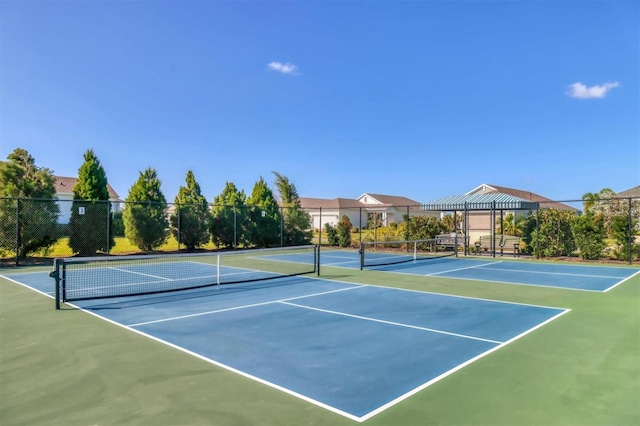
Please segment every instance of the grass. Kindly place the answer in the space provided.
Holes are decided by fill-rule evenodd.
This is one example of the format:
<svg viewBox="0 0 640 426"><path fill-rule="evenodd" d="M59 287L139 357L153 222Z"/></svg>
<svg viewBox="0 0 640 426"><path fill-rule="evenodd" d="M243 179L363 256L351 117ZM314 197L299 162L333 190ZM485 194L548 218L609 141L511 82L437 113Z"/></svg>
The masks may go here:
<svg viewBox="0 0 640 426"><path fill-rule="evenodd" d="M240 425L353 425L357 423L299 399L231 372L78 310L54 311L53 300L0 277L0 425ZM323 277L348 281L572 309L569 313L453 374L367 421L367 425L621 425L640 425L640 279L638 275L606 293L602 293L440 278L399 275L323 267ZM41 271L47 268L20 268L23 272Z"/></svg>

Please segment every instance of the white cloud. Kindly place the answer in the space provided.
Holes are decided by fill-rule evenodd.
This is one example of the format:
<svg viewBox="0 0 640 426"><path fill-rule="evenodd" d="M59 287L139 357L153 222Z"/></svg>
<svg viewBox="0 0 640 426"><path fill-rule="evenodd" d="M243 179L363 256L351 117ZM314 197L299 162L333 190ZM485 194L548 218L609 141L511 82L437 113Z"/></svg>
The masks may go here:
<svg viewBox="0 0 640 426"><path fill-rule="evenodd" d="M296 65L289 63L272 62L268 64L268 67L273 70L280 72L284 74L298 75L298 68Z"/></svg>
<svg viewBox="0 0 640 426"><path fill-rule="evenodd" d="M608 82L602 85L596 85L589 87L580 82L577 82L570 85L567 94L572 97L580 99L604 98L610 89L620 86L618 82Z"/></svg>

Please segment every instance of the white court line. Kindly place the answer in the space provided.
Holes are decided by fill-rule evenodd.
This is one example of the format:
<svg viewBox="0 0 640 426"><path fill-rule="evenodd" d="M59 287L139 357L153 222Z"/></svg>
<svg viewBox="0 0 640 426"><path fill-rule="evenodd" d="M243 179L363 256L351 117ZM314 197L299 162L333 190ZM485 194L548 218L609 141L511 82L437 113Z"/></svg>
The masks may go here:
<svg viewBox="0 0 640 426"><path fill-rule="evenodd" d="M139 272L131 271L125 269L113 267L107 267L107 269L133 274L140 275L147 277L156 278L162 280L171 281L171 279L169 278L164 277L151 274L143 273Z"/></svg>
<svg viewBox="0 0 640 426"><path fill-rule="evenodd" d="M585 274L572 273L550 272L529 270L505 269L495 268L483 268L486 270L494 270L504 272L511 272L526 273L548 275L573 276L578 277L601 278L616 278L618 279L622 277L610 276L599 275Z"/></svg>
<svg viewBox="0 0 640 426"><path fill-rule="evenodd" d="M362 416L358 420L359 422L363 422L389 408L419 392L444 378L456 372L478 360L496 351L530 333L571 311L567 309L532 328L525 331L519 335L514 337L509 340L498 345L462 363L434 378L428 381L395 399Z"/></svg>
<svg viewBox="0 0 640 426"><path fill-rule="evenodd" d="M436 275L441 274L463 270L478 268L489 265L492 265L496 263L501 263L504 261L499 261L495 262L491 262L472 266L453 269L444 271L427 274L423 275L426 276L432 276Z"/></svg>
<svg viewBox="0 0 640 426"><path fill-rule="evenodd" d="M349 259L354 261L359 259L357 258L359 257L349 256L340 256L334 255L322 254L321 256L323 259L328 258L345 259ZM324 251L323 253L325 253Z"/></svg>
<svg viewBox="0 0 640 426"><path fill-rule="evenodd" d="M637 272L615 284L603 291L606 292L607 292L612 289L623 283L640 274L640 270Z"/></svg>
<svg viewBox="0 0 640 426"><path fill-rule="evenodd" d="M93 316L101 319L116 326L126 329L155 341L163 344L204 361L268 386L335 413L361 423L364 419L319 401L280 385L274 383L230 366L183 347L142 331L123 324L94 312L90 309L86 309L72 303L65 302L65 304ZM24 284L14 281L19 284L53 299L53 297L32 288Z"/></svg>
<svg viewBox="0 0 640 426"><path fill-rule="evenodd" d="M285 301L280 301L279 303L297 307L327 313L354 318L369 321L391 325L414 329L448 335L452 336L498 344L502 344L504 342L499 341L450 332L407 324L383 320L351 314L323 309L304 305L297 304Z"/></svg>
<svg viewBox="0 0 640 426"><path fill-rule="evenodd" d="M323 292L283 299L275 300L253 304L245 305L234 307L203 312L192 314L173 317L126 325L128 327L133 327L164 322L188 318L213 314L230 311L244 309L272 304L281 303L288 301L334 293L344 291L365 287L365 285L356 285L356 286L327 291Z"/></svg>
<svg viewBox="0 0 640 426"><path fill-rule="evenodd" d="M355 259L353 259L349 261L339 262L334 262L321 265L323 266L327 266L332 267L337 265L350 264L358 264L359 262L359 260Z"/></svg>

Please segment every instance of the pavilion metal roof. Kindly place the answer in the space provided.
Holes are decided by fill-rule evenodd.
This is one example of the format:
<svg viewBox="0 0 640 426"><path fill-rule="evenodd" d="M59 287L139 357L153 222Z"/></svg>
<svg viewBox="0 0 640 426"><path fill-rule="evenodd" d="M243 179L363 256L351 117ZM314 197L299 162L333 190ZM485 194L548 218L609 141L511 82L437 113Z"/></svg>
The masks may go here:
<svg viewBox="0 0 640 426"><path fill-rule="evenodd" d="M511 195L500 193L475 193L471 194L451 196L439 199L422 205L420 209L431 211L458 211L481 210L535 210L539 208L539 203L522 199Z"/></svg>

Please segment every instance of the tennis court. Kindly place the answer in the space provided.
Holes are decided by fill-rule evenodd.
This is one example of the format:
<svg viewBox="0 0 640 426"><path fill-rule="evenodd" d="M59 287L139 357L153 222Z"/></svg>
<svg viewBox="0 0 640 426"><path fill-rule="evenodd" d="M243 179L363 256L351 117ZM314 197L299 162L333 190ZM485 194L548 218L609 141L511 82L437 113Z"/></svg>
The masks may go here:
<svg viewBox="0 0 640 426"><path fill-rule="evenodd" d="M640 272L637 268L622 267L544 263L530 261L504 260L497 258L471 258L448 256L431 258L418 256L416 261L405 253L372 252L366 253L368 265L363 269L402 274L408 274L429 277L434 276L448 278L510 284L529 285L587 291L604 292L611 290ZM324 266L352 268L360 268L361 262L360 254L354 251L326 251L322 257Z"/></svg>
<svg viewBox="0 0 640 426"><path fill-rule="evenodd" d="M247 259L229 257L232 267L219 260L194 266L193 258L187 262L180 258L165 269L166 264L94 265L82 266L74 276L71 264L66 270L69 295L79 292L74 305L90 313L237 373L357 421L364 421L445 377L567 313L567 309L422 292L321 279L310 274L298 275L298 264L309 264L310 253L272 253L251 256L251 266L262 263L280 265L276 268L263 267L272 274L279 268L292 275L266 279L254 268L240 267ZM55 297L53 281L45 271L25 274L8 274L4 277ZM184 276L185 271L197 270L197 275L224 282L227 276L257 278L250 282L202 287L195 276ZM189 284L183 291L141 295L140 285L164 285L173 281ZM98 297L113 297L94 299L82 292L94 287L100 288ZM137 295L115 296L121 293Z"/></svg>

